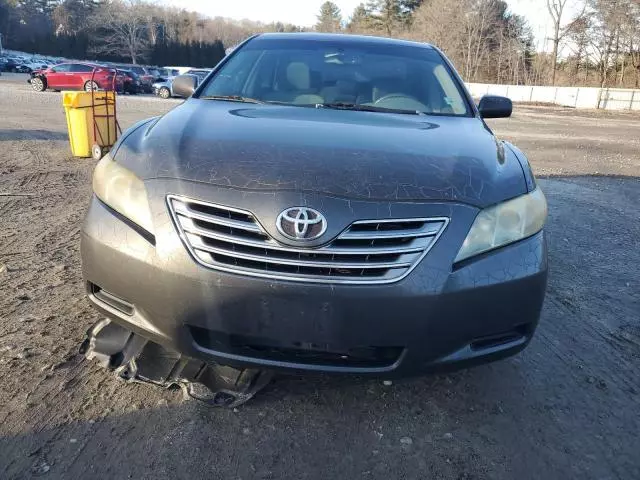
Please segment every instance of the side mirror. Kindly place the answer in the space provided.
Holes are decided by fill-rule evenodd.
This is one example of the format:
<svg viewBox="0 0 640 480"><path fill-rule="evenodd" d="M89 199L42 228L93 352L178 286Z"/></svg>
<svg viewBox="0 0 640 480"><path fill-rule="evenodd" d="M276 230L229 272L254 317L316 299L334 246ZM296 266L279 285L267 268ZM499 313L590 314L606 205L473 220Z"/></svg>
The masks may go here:
<svg viewBox="0 0 640 480"><path fill-rule="evenodd" d="M197 78L195 75L185 74L176 76L173 80L172 89L175 96L186 98L190 97L194 92L197 86Z"/></svg>
<svg viewBox="0 0 640 480"><path fill-rule="evenodd" d="M482 118L503 118L510 117L512 113L512 101L507 97L488 95L486 95L481 98L478 107L479 112Z"/></svg>

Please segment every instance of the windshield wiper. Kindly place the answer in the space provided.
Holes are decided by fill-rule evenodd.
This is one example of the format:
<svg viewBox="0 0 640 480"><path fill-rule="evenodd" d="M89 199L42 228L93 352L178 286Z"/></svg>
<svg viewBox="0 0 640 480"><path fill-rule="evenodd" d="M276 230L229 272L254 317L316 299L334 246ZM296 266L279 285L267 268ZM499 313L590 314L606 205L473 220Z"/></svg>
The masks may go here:
<svg viewBox="0 0 640 480"><path fill-rule="evenodd" d="M343 110L364 111L369 112L392 113L402 114L419 115L424 115L423 112L415 110L395 109L391 108L379 107L372 105L359 104L340 102L333 103L324 103L316 104L316 108L325 108Z"/></svg>
<svg viewBox="0 0 640 480"><path fill-rule="evenodd" d="M203 96L199 97L200 99L215 100L231 101L245 103L262 104L266 103L263 101L247 97L236 95L211 95L207 96Z"/></svg>

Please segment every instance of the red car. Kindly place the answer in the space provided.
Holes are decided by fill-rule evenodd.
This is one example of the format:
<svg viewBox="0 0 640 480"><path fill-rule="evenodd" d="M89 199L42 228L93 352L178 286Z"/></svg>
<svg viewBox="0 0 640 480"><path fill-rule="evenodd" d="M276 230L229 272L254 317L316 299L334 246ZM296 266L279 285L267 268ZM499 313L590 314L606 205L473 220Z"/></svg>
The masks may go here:
<svg viewBox="0 0 640 480"><path fill-rule="evenodd" d="M58 90L83 90L88 91L102 89L113 89L114 85L114 76L117 70L95 64L81 63L62 63L45 69L34 71L31 75L30 82L34 90L39 91L43 91L47 89ZM122 90L123 77L119 74L115 80L115 84L116 90ZM93 74L95 68L95 74Z"/></svg>

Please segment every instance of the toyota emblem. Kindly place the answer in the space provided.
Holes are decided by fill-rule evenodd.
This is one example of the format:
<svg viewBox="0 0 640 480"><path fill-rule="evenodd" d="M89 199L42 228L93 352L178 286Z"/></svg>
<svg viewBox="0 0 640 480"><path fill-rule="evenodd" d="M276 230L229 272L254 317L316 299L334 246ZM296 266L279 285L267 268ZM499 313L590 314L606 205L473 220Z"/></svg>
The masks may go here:
<svg viewBox="0 0 640 480"><path fill-rule="evenodd" d="M276 224L278 231L287 238L294 240L304 240L309 241L314 240L322 236L325 232L327 228L327 223L325 218L321 213L314 209L306 207L292 207L281 212L277 219Z"/></svg>

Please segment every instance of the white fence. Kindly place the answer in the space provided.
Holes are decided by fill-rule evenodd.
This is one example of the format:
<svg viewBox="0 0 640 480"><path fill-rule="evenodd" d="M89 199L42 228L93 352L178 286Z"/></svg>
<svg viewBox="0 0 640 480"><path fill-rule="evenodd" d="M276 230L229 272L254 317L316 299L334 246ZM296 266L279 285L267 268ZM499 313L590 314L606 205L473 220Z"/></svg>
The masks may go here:
<svg viewBox="0 0 640 480"><path fill-rule="evenodd" d="M585 87L565 87L506 85L467 83L467 87L474 97L480 97L487 94L506 96L515 102L542 102L578 108L589 108L594 109L599 108L611 110L635 110L640 111L640 90Z"/></svg>

